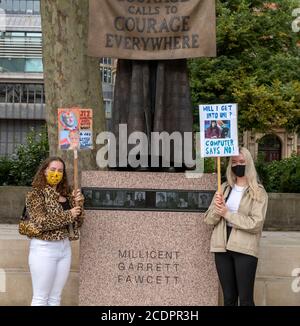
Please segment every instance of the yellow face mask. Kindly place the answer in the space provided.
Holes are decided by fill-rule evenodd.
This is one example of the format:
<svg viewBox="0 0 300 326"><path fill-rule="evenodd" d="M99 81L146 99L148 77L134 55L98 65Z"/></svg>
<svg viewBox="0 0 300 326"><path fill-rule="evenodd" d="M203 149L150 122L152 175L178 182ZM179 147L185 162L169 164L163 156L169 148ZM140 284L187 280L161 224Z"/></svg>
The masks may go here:
<svg viewBox="0 0 300 326"><path fill-rule="evenodd" d="M48 183L50 186L54 186L58 185L61 181L63 177L63 173L61 172L51 171L50 170L47 174L46 178Z"/></svg>

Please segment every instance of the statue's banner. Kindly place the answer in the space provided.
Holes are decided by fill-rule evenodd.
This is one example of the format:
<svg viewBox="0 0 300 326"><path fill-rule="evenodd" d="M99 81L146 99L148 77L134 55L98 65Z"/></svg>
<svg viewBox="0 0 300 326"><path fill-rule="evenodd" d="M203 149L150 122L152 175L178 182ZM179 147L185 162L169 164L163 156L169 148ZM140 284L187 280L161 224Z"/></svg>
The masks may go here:
<svg viewBox="0 0 300 326"><path fill-rule="evenodd" d="M88 51L89 55L97 57L109 57L126 59L149 60L156 60L201 57L211 57L216 56L216 27L215 0L90 0L89 29L89 38Z"/></svg>

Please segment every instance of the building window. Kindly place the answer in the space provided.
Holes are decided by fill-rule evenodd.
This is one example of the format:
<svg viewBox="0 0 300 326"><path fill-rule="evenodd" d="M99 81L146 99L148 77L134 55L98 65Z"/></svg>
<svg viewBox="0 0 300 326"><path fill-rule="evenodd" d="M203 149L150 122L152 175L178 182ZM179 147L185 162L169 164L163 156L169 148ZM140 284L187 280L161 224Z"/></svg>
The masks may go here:
<svg viewBox="0 0 300 326"><path fill-rule="evenodd" d="M32 58L28 59L25 59L25 66L24 70L25 72L42 73L43 71L43 64L42 59L36 58Z"/></svg>
<svg viewBox="0 0 300 326"><path fill-rule="evenodd" d="M44 84L8 84L0 83L0 103L32 103L41 104L45 103Z"/></svg>
<svg viewBox="0 0 300 326"><path fill-rule="evenodd" d="M282 147L280 139L274 134L268 134L263 137L259 140L258 147L258 151L259 155L263 157L266 162L270 162L276 160L281 160L281 157Z"/></svg>
<svg viewBox="0 0 300 326"><path fill-rule="evenodd" d="M112 59L110 58L103 58L102 57L101 62L103 65L108 65L112 66Z"/></svg>
<svg viewBox="0 0 300 326"><path fill-rule="evenodd" d="M45 124L45 122L41 120L0 120L0 156L9 156L15 153L19 145L26 143L27 134L33 129L38 133Z"/></svg>
<svg viewBox="0 0 300 326"><path fill-rule="evenodd" d="M43 85L35 85L35 103L45 103L44 90L44 89Z"/></svg>
<svg viewBox="0 0 300 326"><path fill-rule="evenodd" d="M42 33L40 32L26 32L25 35L27 39L33 42L36 42L41 43L42 41Z"/></svg>
<svg viewBox="0 0 300 326"><path fill-rule="evenodd" d="M106 99L104 100L104 104L106 119L111 119L112 117L112 100L108 100Z"/></svg>
<svg viewBox="0 0 300 326"><path fill-rule="evenodd" d="M104 99L104 105L106 121L106 130L109 131L112 129L112 105L113 101L108 99Z"/></svg>
<svg viewBox="0 0 300 326"><path fill-rule="evenodd" d="M42 33L26 32L0 32L0 45L3 51L1 51L0 56L0 72L20 72L41 73L43 72L42 53Z"/></svg>
<svg viewBox="0 0 300 326"><path fill-rule="evenodd" d="M0 0L0 8L6 10L4 11L8 14L23 14L36 15L40 15L40 0Z"/></svg>
<svg viewBox="0 0 300 326"><path fill-rule="evenodd" d="M6 86L8 85L4 84L0 84L0 103L6 103L7 101L7 97L6 99L7 94L6 89L7 87Z"/></svg>
<svg viewBox="0 0 300 326"><path fill-rule="evenodd" d="M17 58L0 58L0 72L13 72L18 73L16 72L39 73L43 73L43 65L42 58L23 58L25 59Z"/></svg>
<svg viewBox="0 0 300 326"><path fill-rule="evenodd" d="M111 58L102 58L100 61L100 67L101 77L102 83L111 84L113 84L113 79L112 66L113 62Z"/></svg>
<svg viewBox="0 0 300 326"><path fill-rule="evenodd" d="M101 72L101 79L103 83L112 84L112 69L111 67L103 66L100 68Z"/></svg>

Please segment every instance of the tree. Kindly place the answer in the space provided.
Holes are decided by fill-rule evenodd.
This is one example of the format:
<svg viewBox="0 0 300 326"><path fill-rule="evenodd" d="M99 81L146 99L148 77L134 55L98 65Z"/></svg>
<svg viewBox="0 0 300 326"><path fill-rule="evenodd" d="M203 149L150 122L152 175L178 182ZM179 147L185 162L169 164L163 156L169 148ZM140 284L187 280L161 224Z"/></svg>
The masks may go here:
<svg viewBox="0 0 300 326"><path fill-rule="evenodd" d="M105 129L105 116L103 106L99 63L99 59L88 57L87 52L88 28L88 7L89 1L75 0L71 1L53 0L41 0L41 8L43 39L43 52L44 72L48 134L49 139L50 155L60 155L67 162L68 170L72 169L72 152L63 152L58 149L57 122L57 109L60 108L76 106L93 109L94 121L94 145L97 134ZM79 160L81 169L87 170L96 169L96 149L92 151L86 151L79 153Z"/></svg>
<svg viewBox="0 0 300 326"><path fill-rule="evenodd" d="M217 58L207 59L195 59L190 61L191 86L193 102L195 106L202 103L216 103L235 102L239 103L239 124L240 130L253 129L264 131L274 127L282 127L292 130L300 130L300 72L299 35L293 32L291 25L293 20L292 11L299 6L299 2L294 0L277 1L269 2L263 1L241 0L231 1L217 0L217 45L218 53Z"/></svg>

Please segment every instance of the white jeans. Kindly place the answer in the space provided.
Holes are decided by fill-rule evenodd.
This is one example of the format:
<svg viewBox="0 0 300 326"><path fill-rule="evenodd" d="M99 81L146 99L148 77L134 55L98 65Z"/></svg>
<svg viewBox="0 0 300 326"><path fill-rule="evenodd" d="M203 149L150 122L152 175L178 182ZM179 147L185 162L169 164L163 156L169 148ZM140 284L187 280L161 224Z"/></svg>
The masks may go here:
<svg viewBox="0 0 300 326"><path fill-rule="evenodd" d="M59 306L60 304L62 291L69 275L71 263L71 248L69 238L58 241L47 241L35 239L32 239L30 243L29 264L31 274L33 290L33 297L31 305L34 306Z"/></svg>

